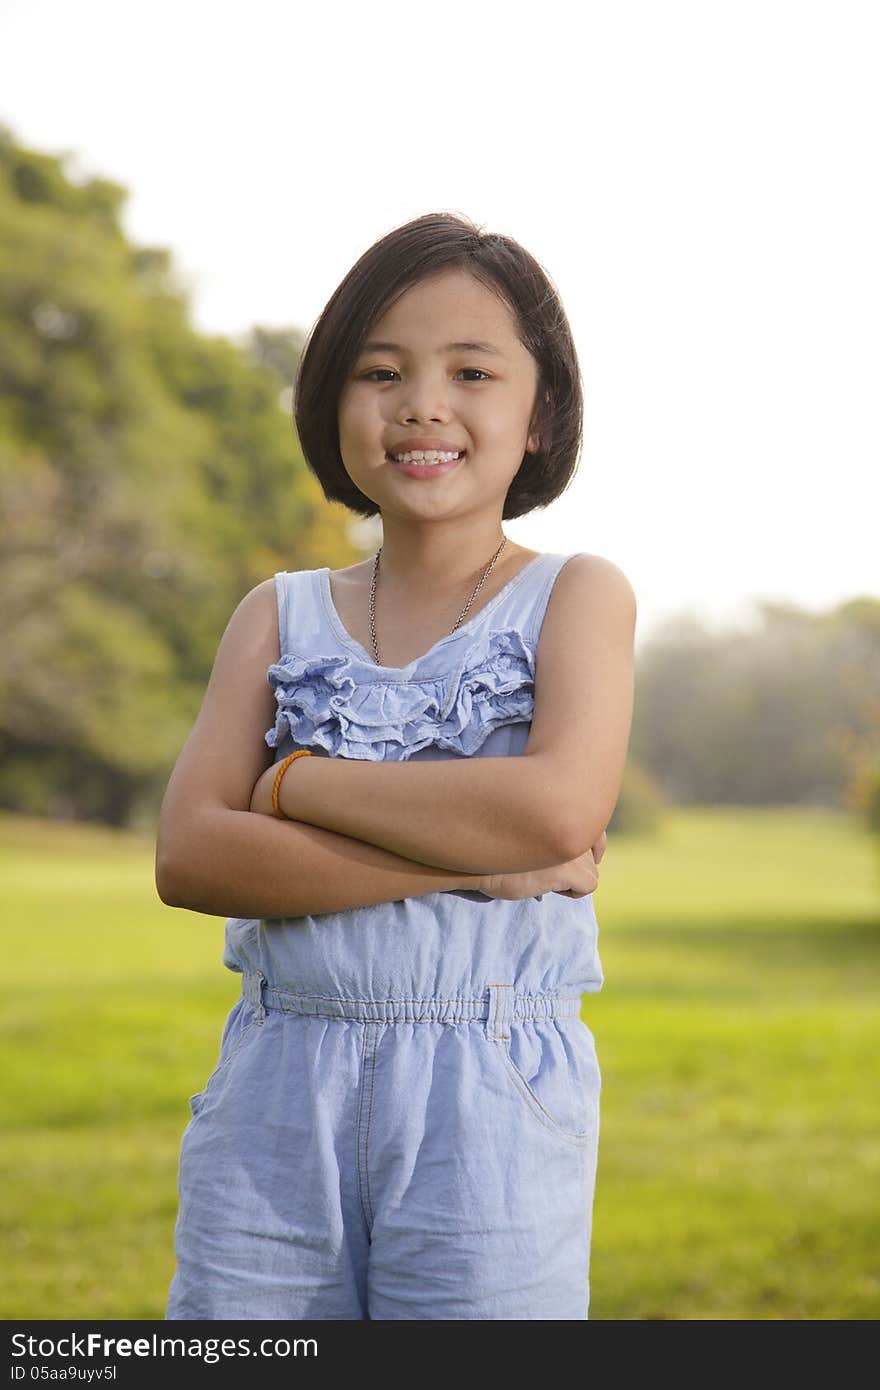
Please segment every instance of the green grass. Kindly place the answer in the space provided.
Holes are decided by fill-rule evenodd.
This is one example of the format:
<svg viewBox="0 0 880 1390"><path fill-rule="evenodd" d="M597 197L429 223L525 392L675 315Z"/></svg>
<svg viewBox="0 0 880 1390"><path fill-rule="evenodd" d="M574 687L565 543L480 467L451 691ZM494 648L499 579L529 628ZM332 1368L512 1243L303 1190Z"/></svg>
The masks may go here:
<svg viewBox="0 0 880 1390"><path fill-rule="evenodd" d="M878 966L880 934L880 852L848 816L825 812L700 809L672 813L656 838L611 837L596 897L605 988L584 998L583 1015L596 1036L603 1079L600 1157L593 1239L591 1316L596 1319L873 1319L880 1315L880 1149ZM2 1046L5 1135L0 1162L0 1221L6 1253L2 1319L162 1319L172 1266L178 1153L191 1093L200 1088L215 1061L223 1022L241 981L221 966L222 920L164 907L154 892L150 838L91 827L55 825L0 814L0 872L5 959Z"/></svg>

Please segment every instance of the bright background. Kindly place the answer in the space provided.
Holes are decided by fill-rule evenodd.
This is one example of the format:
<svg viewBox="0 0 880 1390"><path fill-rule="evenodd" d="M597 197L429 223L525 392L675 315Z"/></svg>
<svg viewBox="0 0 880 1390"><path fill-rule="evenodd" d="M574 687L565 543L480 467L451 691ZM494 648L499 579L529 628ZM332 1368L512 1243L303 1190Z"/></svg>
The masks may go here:
<svg viewBox="0 0 880 1390"><path fill-rule="evenodd" d="M132 189L124 226L134 241L170 246L191 287L194 323L203 330L234 335L254 324L310 326L344 273L373 239L414 215L448 208L517 238L543 263L562 293L581 359L586 395L585 447L577 481L552 508L508 525L512 538L537 549L597 551L619 563L638 592L640 638L668 611L687 607L711 622L750 621L752 597L788 599L816 609L878 586L880 287L878 8L871 3L752 0L723 3L522 4L496 0L465 7L206 3L156 0L146 9L109 0L7 0L0 15L0 113L27 143L76 154L84 171L116 179Z"/></svg>
<svg viewBox="0 0 880 1390"><path fill-rule="evenodd" d="M237 338L253 326L309 328L352 261L389 229L428 210L455 210L523 242L558 284L578 345L587 397L583 462L571 490L550 509L505 525L512 538L540 550L602 552L622 567L639 595L639 640L682 608L719 627L718 647L663 644L639 666L631 783L602 868L597 903L606 988L584 1002L603 1070L602 1134L593 1245L595 1319L875 1319L880 1314L877 965L880 808L880 626L874 604L854 605L839 624L780 615L754 643L729 636L763 599L814 609L878 592L878 155L880 10L864 3L693 3L354 5L7 0L0 13L0 114L21 141L131 189L123 226L136 244L169 248L189 287L196 328ZM8 966L0 1023L6 1140L0 1155L0 1231L6 1248L0 1318L162 1318L172 1268L177 1166L189 1095L206 1085L240 981L221 968L222 920L161 904L153 880L155 831L0 813L0 947ZM94 668L131 685L131 711L117 701L113 742L154 741L175 712L151 664L126 666L113 631L81 667L68 658L44 685L67 743ZM57 725L24 701L37 806ZM851 814L873 797L873 821Z"/></svg>

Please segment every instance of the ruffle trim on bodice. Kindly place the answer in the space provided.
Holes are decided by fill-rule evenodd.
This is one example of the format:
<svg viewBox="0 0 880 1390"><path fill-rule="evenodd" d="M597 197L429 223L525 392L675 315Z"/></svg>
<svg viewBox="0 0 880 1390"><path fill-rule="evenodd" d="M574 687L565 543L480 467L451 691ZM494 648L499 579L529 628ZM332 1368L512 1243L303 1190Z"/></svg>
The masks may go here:
<svg viewBox="0 0 880 1390"><path fill-rule="evenodd" d="M278 708L274 727L265 734L266 744L275 748L289 736L299 745L323 749L329 755L361 760L404 760L429 744L470 757L498 727L530 720L533 714L535 655L529 643L516 628L504 628L487 633L478 629L455 671L395 681L383 676L381 669L355 655L335 654L303 657L290 653L271 666L266 676L273 687Z"/></svg>

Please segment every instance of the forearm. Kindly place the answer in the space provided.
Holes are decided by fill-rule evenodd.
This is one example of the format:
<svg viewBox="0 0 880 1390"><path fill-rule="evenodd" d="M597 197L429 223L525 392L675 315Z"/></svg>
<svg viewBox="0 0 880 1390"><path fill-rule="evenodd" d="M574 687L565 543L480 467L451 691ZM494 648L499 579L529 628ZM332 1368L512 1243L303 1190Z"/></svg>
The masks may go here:
<svg viewBox="0 0 880 1390"><path fill-rule="evenodd" d="M543 757L527 755L401 762L365 761L320 757L299 758L283 775L279 805L286 815L303 822L362 840L392 853L428 865L475 874L518 872L559 864L569 857L562 849L561 813L551 774Z"/></svg>
<svg viewBox="0 0 880 1390"><path fill-rule="evenodd" d="M365 842L321 828L256 813L217 807L202 811L177 846L172 862L157 868L157 887L164 902L221 917L263 918L292 917L329 913L453 889L479 889L479 876L415 862Z"/></svg>

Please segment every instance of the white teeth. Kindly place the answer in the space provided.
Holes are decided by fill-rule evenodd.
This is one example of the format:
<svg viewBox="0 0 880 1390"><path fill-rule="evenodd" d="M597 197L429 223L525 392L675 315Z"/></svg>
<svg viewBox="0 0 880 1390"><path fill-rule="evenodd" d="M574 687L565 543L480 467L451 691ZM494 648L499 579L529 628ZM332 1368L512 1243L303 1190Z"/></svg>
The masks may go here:
<svg viewBox="0 0 880 1390"><path fill-rule="evenodd" d="M391 455L396 461L426 465L453 460L461 457L462 451L455 452L429 451L413 451L409 453Z"/></svg>

